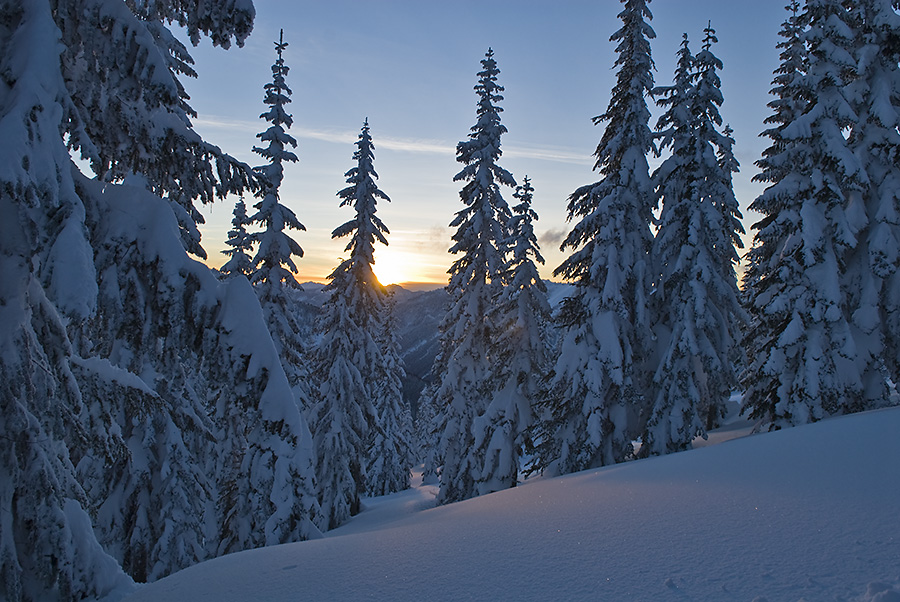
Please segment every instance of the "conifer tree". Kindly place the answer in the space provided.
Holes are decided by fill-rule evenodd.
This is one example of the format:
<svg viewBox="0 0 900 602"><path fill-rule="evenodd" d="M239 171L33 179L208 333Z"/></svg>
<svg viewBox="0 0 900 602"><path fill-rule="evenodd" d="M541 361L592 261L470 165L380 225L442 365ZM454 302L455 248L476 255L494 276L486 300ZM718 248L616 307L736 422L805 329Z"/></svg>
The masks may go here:
<svg viewBox="0 0 900 602"><path fill-rule="evenodd" d="M386 296L383 311L384 319L380 335L377 340L382 353L382 360L373 374L371 383L372 395L378 420L369 437L366 469L368 494L372 496L386 495L409 488L413 462L412 439L412 416L409 408L403 401L402 384L405 374L400 353L399 343L396 337L396 321L394 313L395 302L392 294Z"/></svg>
<svg viewBox="0 0 900 602"><path fill-rule="evenodd" d="M551 388L555 394L548 402L549 418L536 428L537 460L534 467L556 475L626 460L632 453L632 440L640 431L640 420L645 403L643 395L649 380L643 363L651 348L647 303L652 275L648 266L655 198L649 175L647 155L653 147L646 98L653 88L652 63L649 40L656 36L648 22L652 17L646 0L622 0L624 7L619 16L624 25L609 38L617 43L617 78L607 110L593 121L607 124L595 154L595 167L603 179L579 188L569 197L568 218L577 221L560 248L573 252L553 273L574 283L576 292L562 303L557 320L561 328L559 353Z"/></svg>
<svg viewBox="0 0 900 602"><path fill-rule="evenodd" d="M858 243L848 259L842 286L847 290L850 320L856 331L856 343L859 362L865 365L863 373L863 403L867 409L887 404L886 378L888 374L893 382L900 382L900 281L896 273L900 259L900 170L896 161L900 153L900 62L900 18L891 3L873 0L861 0L849 6L851 23L856 27L856 78L849 99L857 116L850 133L849 144L866 171L867 183L860 199L850 198L850 211L865 211L865 224L857 236Z"/></svg>
<svg viewBox="0 0 900 602"><path fill-rule="evenodd" d="M0 119L5 136L0 172L4 308L0 333L1 427L15 446L4 447L0 503L5 527L0 532L0 572L6 600L102 598L127 581L115 561L128 564L135 577L153 579L208 557L220 537L206 528L222 484L213 465L221 434L216 408L241 400L244 439L231 483L254 493L255 508L236 508L240 523L255 538L241 547L294 540L319 506L303 493L304 463L311 462L310 436L292 401L279 360L267 350L265 324L246 317L259 307L247 282L219 283L209 270L186 256L183 227L172 203L185 208L255 186L251 170L201 139L190 126L191 110L178 77L192 74L189 55L164 26L164 21L181 22L196 42L202 33L221 46L243 41L252 25L253 6L241 0L226 5L191 2L124 3L117 0L58 2L37 0L0 6L0 63L10 78L0 91ZM89 161L96 178L87 178L72 164L70 149Z"/></svg>
<svg viewBox="0 0 900 602"><path fill-rule="evenodd" d="M337 193L343 206L352 206L356 217L332 231L332 238L351 237L346 249L351 255L331 272L326 290L329 294L318 325L322 337L316 352L314 376L319 386L313 411L314 436L319 456L318 471L321 504L330 528L335 528L360 511L360 497L366 490L367 445L372 430L379 427L375 398L377 394L391 395L389 383L383 381L394 376L386 364L383 346L385 299L386 292L373 272L375 242L387 244L385 236L389 232L376 213L377 200L390 200L376 185L372 139L367 120L361 131L353 157L358 164L345 174L349 185Z"/></svg>
<svg viewBox="0 0 900 602"><path fill-rule="evenodd" d="M292 125L292 116L285 111L291 92L285 80L289 71L282 54L287 47L282 30L275 45L277 57L272 67L273 80L265 85L264 102L270 109L259 116L271 124L267 130L257 135L268 146L252 148L254 152L269 160L268 164L253 169L261 184L257 193L256 213L248 218L242 201L237 204L229 241L231 256L223 271L243 269L252 282L275 353L289 388L284 392L301 418L298 425L282 421L276 423L274 432L266 430L259 408L254 407L252 399L240 398L230 404L217 406L217 418L224 434L216 469L220 479L220 498L217 507L219 531L216 554L224 554L252 547L319 537L327 523L318 502L313 441L305 417L309 402L308 372L299 321L291 306L290 291L298 286L292 274L298 272L291 255L302 257L304 251L283 229L306 230L291 210L280 202L279 191L284 175L283 162L297 162L297 156L285 147L297 147L296 140L285 131ZM268 470L275 479L272 485L282 489L272 492L271 501L278 504L280 515L265 516L265 505L254 489L255 481L269 487L269 478L258 473L250 480L240 477L249 462L264 460L257 469ZM285 446L296 450L299 463L292 465L273 458L266 445ZM246 234L245 225L255 223L262 227L262 231ZM249 252L255 243L258 251L248 263Z"/></svg>
<svg viewBox="0 0 900 602"><path fill-rule="evenodd" d="M861 226L859 213L849 201L859 197L867 179L863 167L848 145L843 132L859 120L846 96L855 77L853 29L848 22L850 15L838 0L809 0L802 15L790 17L782 31L782 61L775 78L772 127L763 133L773 141L758 164L763 169L756 179L770 184L750 207L764 216L758 225L752 252L748 299L754 322L747 341L750 364L744 378L744 405L764 430L802 424L863 408L863 382L851 325L845 310L848 298L840 285L848 254L857 245L856 234Z"/></svg>
<svg viewBox="0 0 900 602"><path fill-rule="evenodd" d="M267 130L256 135L260 140L269 144L265 147L253 147L254 152L269 160L268 164L254 169L264 184L256 196L261 200L253 206L258 210L249 220L253 223L258 224L263 230L250 236L253 242L259 245L253 260L254 268L251 279L259 292L261 301L264 306L283 297L280 290L284 286L298 286L292 274L297 274L297 268L291 256L303 257L303 249L283 230L287 229L306 230L292 210L280 202L279 189L284 177L283 162L298 162L298 157L286 147L296 148L298 142L285 131L293 124L292 116L284 109L290 102L291 91L285 80L290 68L285 63L282 52L289 46L283 39L283 29L275 46L277 58L272 67L273 80L264 86L265 92L264 102L270 109L259 117L270 123Z"/></svg>
<svg viewBox="0 0 900 602"><path fill-rule="evenodd" d="M96 308L98 291L85 219L87 210L78 195L71 162L62 136L64 116L76 114L60 65L59 31L49 1L0 5L0 68L8 77L0 90L0 125L5 137L0 149L0 294L3 308L0 318L0 467L0 513L3 517L0 532L0 596L7 600L65 600L108 595L111 589L129 582L112 558L101 550L85 512L91 501L76 477L75 463L86 445L72 449L74 440L91 443L99 453L113 456L123 443L100 424L95 430L83 419L92 405L82 395L69 361L77 354L65 323L86 319ZM79 544L91 553L80 553Z"/></svg>
<svg viewBox="0 0 900 602"><path fill-rule="evenodd" d="M744 303L749 315L749 322L743 343L748 357L748 364L741 378L745 403L753 396L756 404L768 405L771 411L777 401L779 382L775 379L766 379L764 384L757 381L757 374L776 344L778 333L775 327L777 320L769 319L763 305L757 301L757 296L774 286L777 275L771 272L779 240L792 231L796 225L779 217L780 210L788 205L787 199L763 201L758 198L750 208L762 213L764 217L752 227L756 232L753 243L747 255L748 260L743 280ZM787 177L791 168L779 156L788 147L789 141L781 132L805 112L808 101L802 96L801 80L807 69L808 58L803 38L804 23L799 0L793 0L784 8L791 13L783 23L779 34L782 39L776 46L780 51L780 64L774 72L773 87L770 92L775 98L767 104L774 111L764 122L772 126L761 133L773 141L756 164L763 171L754 177L754 181L775 183Z"/></svg>
<svg viewBox="0 0 900 602"><path fill-rule="evenodd" d="M474 427L476 448L484 463L476 480L477 492L483 494L512 487L517 484L520 462L525 444L527 430L532 424L534 406L544 397L549 360L547 327L551 320L546 284L540 279L535 262L544 264L533 228L537 215L532 206L534 188L527 176L512 196L520 202L513 209L509 224L510 238L509 243L510 259L503 275L505 286L498 299L495 312L496 332L490 348L490 359L493 371L492 397L484 415L477 418Z"/></svg>
<svg viewBox="0 0 900 602"><path fill-rule="evenodd" d="M243 278L227 280L220 327L230 342L244 336L242 341L227 348L222 370L215 370L196 387L206 391L215 404L212 409L218 434L211 470L216 476L217 500L215 511L215 556L247 549L321 537L324 520L316 495L315 458L312 436L304 416L298 409L294 392L282 366L282 359L271 337L265 337L269 329L255 292Z"/></svg>
<svg viewBox="0 0 900 602"><path fill-rule="evenodd" d="M503 87L497 83L498 68L491 48L484 57L475 90L478 97L477 121L467 139L457 144L457 161L465 165L453 180L466 182L459 196L464 205L450 225L456 228L450 253L461 255L451 264L448 290L451 298L449 310L442 323L440 358L436 363L442 370L436 377L433 399L438 415L437 429L440 434L437 454L441 464L439 504L466 499L478 494L477 482L485 462L475 444L474 423L486 411L491 392L491 367L487 361L494 332L489 314L502 289L510 212L501 192L501 186L516 186L512 175L496 163L501 156L500 137L507 131L500 118Z"/></svg>
<svg viewBox="0 0 900 602"><path fill-rule="evenodd" d="M245 228L251 223L247 215L245 202L241 199L235 205L232 222L232 229L228 233L226 244L229 247L221 252L230 259L219 269L221 273L227 276L239 274L249 276L252 270L252 237Z"/></svg>
<svg viewBox="0 0 900 602"><path fill-rule="evenodd" d="M195 42L205 33L219 46L244 41L254 14L250 3L126 3L112 0L57 2L38 0L1 6L0 61L8 78L0 93L0 118L4 135L0 191L4 308L1 331L2 428L13 445L4 446L0 546L0 571L6 599L79 599L105 596L126 579L98 543L84 508L95 510L97 533L111 552L133 543L135 571L152 578L199 560L207 534L202 516L217 494L209 479L194 480L212 455L207 383L216 380L218 400L228 402L241 390L301 439L300 419L286 411L277 392L281 365L247 342L261 333L246 325L239 336L223 320L234 311L231 294L240 288L219 284L206 268L187 258L172 199L183 207L247 189L255 179L248 168L201 139L190 127L191 110L178 77L191 74L189 56L163 25L165 20L182 22ZM298 496L285 501L273 494L277 476L253 480L266 508L283 525L291 524ZM254 440L290 479L304 442L292 450ZM237 381L236 355L270 377ZM83 176L71 161L69 149L87 158L99 182ZM110 515L121 528L107 541L103 525ZM259 474L252 461L238 477L243 483ZM272 421L259 419L256 428L271 433ZM147 523L129 525L125 517L147 518ZM154 435L153 445L144 446L144 435Z"/></svg>
<svg viewBox="0 0 900 602"><path fill-rule="evenodd" d="M306 413L309 401L308 370L305 364L305 350L301 335L302 327L291 307L290 290L300 287L293 275L298 271L292 256L303 257L303 250L285 229L306 230L292 210L280 202L280 187L284 177L284 162L297 162L298 158L288 147L296 148L298 142L285 131L294 121L285 108L290 102L291 91L285 80L289 72L282 53L288 46L281 30L275 46L277 57L271 68L273 80L265 84L264 102L270 109L259 117L270 124L267 130L258 134L257 138L269 144L265 147L253 147L254 152L269 160L269 164L253 168L263 184L256 195L259 200L254 206L258 211L247 222L259 225L262 230L248 235L244 247L248 250L253 245L258 245L248 274L261 303L269 330L287 375L299 408Z"/></svg>
<svg viewBox="0 0 900 602"><path fill-rule="evenodd" d="M658 88L659 104L667 108L658 125L661 149L671 148L671 154L653 174L662 208L652 254L653 263L660 277L654 297L660 363L655 367L652 406L642 440L641 456L664 454L689 448L693 439L719 424L726 402L738 381L733 362L739 329L743 318L735 272L742 229L738 204L732 189L732 173L737 171L729 128L719 132L722 121L718 108L723 103L718 72L723 63L712 53L712 44L717 41L712 26L706 27L703 49L696 57L691 55L686 34L679 51L674 86Z"/></svg>
<svg viewBox="0 0 900 602"><path fill-rule="evenodd" d="M267 433L260 421L260 412L245 398L217 410L225 432L225 448L220 455L219 472L225 476L222 496L219 503L220 537L217 555L252 547L319 537L319 529L327 526L327 518L318 503L313 442L305 417L309 399L308 372L299 321L291 306L289 292L298 286L292 274L298 271L290 256L302 257L303 250L283 229L305 230L292 211L280 202L279 191L284 176L283 162L297 162L297 156L285 147L297 147L296 140L284 130L292 125L292 116L285 111L291 92L285 80L289 70L282 55L288 44L283 40L283 29L274 45L277 57L272 67L272 82L265 84L264 102L270 109L259 116L271 125L256 137L269 145L252 148L254 152L269 160L269 164L253 168L262 185L257 193L256 213L246 220L262 227L262 231L248 235L244 246L258 245L249 274L277 357L289 386L286 393L300 417L300 424L276 423L275 433ZM295 448L301 462L296 465L273 466L273 458L257 468L271 471L271 475L253 475L267 486L272 476L281 490L272 492L272 503L294 505L294 509L281 516L281 523L262 513L267 505L259 499L252 482L238 477L247 467L248 457L255 460L266 451L264 445L283 445L279 437ZM290 479L286 484L278 479Z"/></svg>

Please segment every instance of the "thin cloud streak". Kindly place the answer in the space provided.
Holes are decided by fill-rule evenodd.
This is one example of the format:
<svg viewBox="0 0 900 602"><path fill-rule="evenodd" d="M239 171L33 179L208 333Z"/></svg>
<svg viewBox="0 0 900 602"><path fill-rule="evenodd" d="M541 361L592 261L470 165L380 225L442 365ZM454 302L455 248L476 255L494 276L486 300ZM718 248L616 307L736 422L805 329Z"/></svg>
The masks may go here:
<svg viewBox="0 0 900 602"><path fill-rule="evenodd" d="M534 159L555 162L568 163L582 165L594 165L594 159L582 153L558 148L536 146L527 148L515 147L507 147L503 152L505 156L509 157Z"/></svg>
<svg viewBox="0 0 900 602"><path fill-rule="evenodd" d="M544 147L519 147L513 146L504 148L504 155L508 157L521 158L585 165L593 165L593 159L585 154L562 148ZM376 137L375 143L378 148L401 152L447 155L456 155L456 145L437 140L388 137ZM301 139L312 139L330 143L346 145L355 143L358 138L358 132L331 130L319 130L300 127L290 129L292 135ZM251 133L257 133L261 127L260 121L232 120L215 117L203 117L194 120L194 125L203 128L210 128Z"/></svg>
<svg viewBox="0 0 900 602"><path fill-rule="evenodd" d="M455 153L455 147L439 141L430 140L383 137L376 137L375 142L376 146L380 148L400 151L451 155ZM330 143L346 145L355 143L358 139L358 131L319 130L301 127L290 128L289 133L298 139L312 139ZM215 117L204 117L193 120L194 125L200 127L251 133L256 133L264 126L260 121L234 120Z"/></svg>
<svg viewBox="0 0 900 602"><path fill-rule="evenodd" d="M446 155L455 155L455 147L441 141L408 139L392 138L388 137L376 140L376 146L381 148L404 152L415 152Z"/></svg>
<svg viewBox="0 0 900 602"><path fill-rule="evenodd" d="M192 123L195 128L199 126L205 128L211 128L223 130L255 132L259 127L259 121L232 120L220 118L199 117L192 120Z"/></svg>

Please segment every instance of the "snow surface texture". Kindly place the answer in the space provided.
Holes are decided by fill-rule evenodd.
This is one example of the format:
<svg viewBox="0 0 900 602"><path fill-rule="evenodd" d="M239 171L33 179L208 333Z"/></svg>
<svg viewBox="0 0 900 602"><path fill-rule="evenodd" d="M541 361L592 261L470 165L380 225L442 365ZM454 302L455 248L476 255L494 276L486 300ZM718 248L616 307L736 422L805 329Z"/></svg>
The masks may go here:
<svg viewBox="0 0 900 602"><path fill-rule="evenodd" d="M900 490L900 408L832 419L806 426L733 440L715 446L552 478L534 479L521 487L433 509L434 487L424 487L368 501L362 513L324 539L242 552L197 565L140 589L127 601L161 600L178 601L311 600L530 599L748 601L844 600L848 602L884 602L900 600L900 523L897 512Z"/></svg>

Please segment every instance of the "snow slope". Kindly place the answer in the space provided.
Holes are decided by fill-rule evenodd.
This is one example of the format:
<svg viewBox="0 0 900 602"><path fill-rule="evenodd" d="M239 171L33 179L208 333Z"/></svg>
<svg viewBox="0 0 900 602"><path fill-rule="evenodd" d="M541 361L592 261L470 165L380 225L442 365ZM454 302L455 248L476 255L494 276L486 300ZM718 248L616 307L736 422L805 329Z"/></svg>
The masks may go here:
<svg viewBox="0 0 900 602"><path fill-rule="evenodd" d="M535 479L518 488L432 509L433 488L421 488L370 501L362 514L324 539L243 552L202 563L143 588L127 600L245 601L331 600L558 599L757 602L835 600L877 602L900 601L900 407L835 419L774 433L746 437L687 452L550 479Z"/></svg>

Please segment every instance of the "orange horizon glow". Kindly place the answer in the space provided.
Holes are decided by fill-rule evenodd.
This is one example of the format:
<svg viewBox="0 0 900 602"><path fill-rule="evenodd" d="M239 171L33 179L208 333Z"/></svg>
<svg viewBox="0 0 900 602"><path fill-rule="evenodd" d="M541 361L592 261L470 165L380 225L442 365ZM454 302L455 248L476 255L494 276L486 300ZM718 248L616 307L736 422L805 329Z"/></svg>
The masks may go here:
<svg viewBox="0 0 900 602"><path fill-rule="evenodd" d="M423 269L415 260L412 254L396 251L381 250L377 255L373 270L380 283L384 286L397 285L407 290L414 291L426 291L446 286L448 282L446 274L442 268L438 269L441 280L427 274L427 266ZM324 285L330 283L328 278L333 268L329 268L325 271L318 270L318 274L308 272L302 268L315 267L301 264L306 263L301 260L297 263L300 270L294 277L298 284L311 283ZM194 257L210 268L218 270L228 260L219 253L209 253L207 260Z"/></svg>

